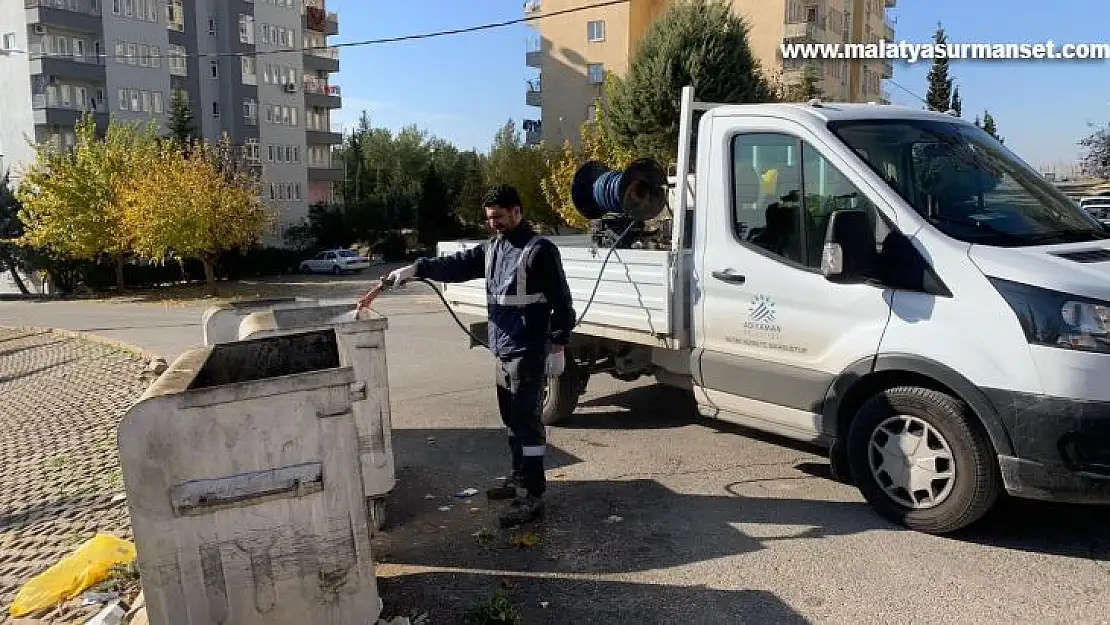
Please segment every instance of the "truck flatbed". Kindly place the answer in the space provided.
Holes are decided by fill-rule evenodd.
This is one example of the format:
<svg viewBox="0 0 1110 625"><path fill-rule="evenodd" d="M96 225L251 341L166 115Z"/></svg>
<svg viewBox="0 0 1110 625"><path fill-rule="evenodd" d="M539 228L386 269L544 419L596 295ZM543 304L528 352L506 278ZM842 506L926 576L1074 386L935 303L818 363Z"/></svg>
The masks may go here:
<svg viewBox="0 0 1110 625"><path fill-rule="evenodd" d="M546 237L558 246L578 317L583 321L574 332L657 347L669 347L674 336L672 305L671 255L665 250L616 249L602 269L609 248L595 247L587 235ZM466 282L441 285L443 295L458 313L479 316L486 316L485 279L479 279ZM437 255L450 255L481 244L478 240L439 241ZM592 293L594 298L586 310Z"/></svg>

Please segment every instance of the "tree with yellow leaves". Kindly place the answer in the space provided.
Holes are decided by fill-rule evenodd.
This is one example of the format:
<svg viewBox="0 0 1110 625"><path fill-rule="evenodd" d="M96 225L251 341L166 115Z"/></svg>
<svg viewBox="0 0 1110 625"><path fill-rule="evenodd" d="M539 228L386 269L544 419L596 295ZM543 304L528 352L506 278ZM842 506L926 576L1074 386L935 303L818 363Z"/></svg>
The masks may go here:
<svg viewBox="0 0 1110 625"><path fill-rule="evenodd" d="M134 232L134 250L152 260L163 261L171 257L198 259L203 263L208 295L217 295L215 264L221 253L249 247L259 238L271 222L272 214L261 198L257 178L247 168L241 167L226 139L218 143L201 142L193 144L187 153L172 141L161 146L154 165L141 179L136 179L126 192L126 217Z"/></svg>
<svg viewBox="0 0 1110 625"><path fill-rule="evenodd" d="M98 138L94 118L87 113L76 125L75 146L66 149L46 141L37 146L35 160L25 168L17 194L22 206L19 217L25 228L20 243L66 258L94 260L101 255L108 255L115 263L117 288L124 289L123 265L132 250L131 239L132 231L125 218L121 198L133 179L142 176L156 154L158 141L155 126L151 124L110 122L104 137Z"/></svg>
<svg viewBox="0 0 1110 625"><path fill-rule="evenodd" d="M583 123L580 130L581 148L575 149L569 141L564 142L563 148L547 161L547 169L541 183L541 188L551 207L569 226L577 228L587 228L588 220L580 214L574 206L571 197L571 185L574 175L580 166L590 160L596 160L613 169L622 169L628 166L633 159L631 152L620 147L607 129L603 116L601 102L597 101L594 107L596 117Z"/></svg>

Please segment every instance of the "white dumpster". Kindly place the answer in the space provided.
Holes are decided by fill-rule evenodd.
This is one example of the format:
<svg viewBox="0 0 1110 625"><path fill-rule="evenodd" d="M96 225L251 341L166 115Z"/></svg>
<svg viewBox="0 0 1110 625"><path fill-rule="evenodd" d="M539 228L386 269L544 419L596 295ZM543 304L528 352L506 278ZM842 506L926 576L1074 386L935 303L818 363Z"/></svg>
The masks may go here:
<svg viewBox="0 0 1110 625"><path fill-rule="evenodd" d="M323 330L220 344L186 351L160 376L123 418L117 434L122 470L150 623L162 625L300 625L318 623L361 625L376 622L381 610L371 550L369 524L362 491L352 402L361 395L353 368L342 365L335 331Z"/></svg>
<svg viewBox="0 0 1110 625"><path fill-rule="evenodd" d="M285 297L238 301L207 308L202 316L203 342L204 346L233 341L238 338L238 328L243 318L252 313L269 309L305 306L314 306L319 303L315 298L293 297Z"/></svg>
<svg viewBox="0 0 1110 625"><path fill-rule="evenodd" d="M353 402L363 486L372 524L376 530L384 526L386 514L386 498L395 486L395 467L393 454L385 334L388 324L386 318L370 310L356 311L351 304L277 309L252 313L241 321L238 337L242 339L310 330L334 329L338 340L341 365L352 367L357 380L363 387L366 398Z"/></svg>

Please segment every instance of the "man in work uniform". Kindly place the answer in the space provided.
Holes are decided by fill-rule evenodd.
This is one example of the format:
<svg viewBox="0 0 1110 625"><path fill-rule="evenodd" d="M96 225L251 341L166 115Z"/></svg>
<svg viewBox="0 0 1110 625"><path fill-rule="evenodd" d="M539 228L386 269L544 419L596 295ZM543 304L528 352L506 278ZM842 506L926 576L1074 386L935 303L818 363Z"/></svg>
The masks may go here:
<svg viewBox="0 0 1110 625"><path fill-rule="evenodd" d="M497 234L480 245L450 256L424 259L390 273L395 285L417 277L450 284L485 277L489 326L488 342L497 364L497 395L500 414L507 428L512 458L512 471L504 485L486 491L490 499L514 499L501 521L502 526L513 526L532 520L542 513L546 481L544 473L545 429L541 419L543 386L547 375L560 375L565 365L564 347L569 341L576 317L557 246L546 239L538 236L522 214L521 200L516 189L507 184L489 190L483 200L487 222Z"/></svg>

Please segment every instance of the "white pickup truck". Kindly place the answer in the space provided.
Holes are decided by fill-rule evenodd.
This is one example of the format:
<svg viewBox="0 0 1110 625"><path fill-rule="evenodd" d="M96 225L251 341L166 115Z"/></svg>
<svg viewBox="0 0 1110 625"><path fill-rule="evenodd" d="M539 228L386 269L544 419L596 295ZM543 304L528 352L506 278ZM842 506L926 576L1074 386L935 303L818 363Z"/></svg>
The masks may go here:
<svg viewBox="0 0 1110 625"><path fill-rule="evenodd" d="M585 237L552 237L559 247L579 316L601 276L593 302L574 331L566 373L550 381L543 416L552 425L573 411L589 375L604 372L626 381L645 375L692 391L702 415L829 447L834 472L852 480L880 515L921 532L946 533L968 526L989 511L1001 495L1074 502L1110 504L1110 234L1015 154L970 123L949 115L886 105L832 103L723 105L696 102L689 86L682 93L677 175L671 178L669 236L662 250L618 247L601 272L608 249ZM442 285L446 299L461 314L485 315L484 280ZM451 241L438 244L441 256L465 249L476 241Z"/></svg>

